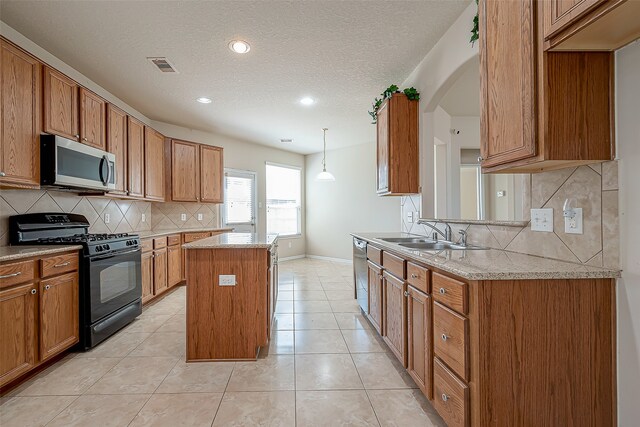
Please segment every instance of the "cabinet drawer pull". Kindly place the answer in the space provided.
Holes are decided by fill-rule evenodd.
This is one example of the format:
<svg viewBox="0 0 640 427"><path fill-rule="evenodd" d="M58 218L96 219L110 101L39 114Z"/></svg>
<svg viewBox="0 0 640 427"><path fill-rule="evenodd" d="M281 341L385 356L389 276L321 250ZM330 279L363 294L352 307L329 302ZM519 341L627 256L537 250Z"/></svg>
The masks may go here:
<svg viewBox="0 0 640 427"><path fill-rule="evenodd" d="M450 337L447 335L443 333L441 336L441 339L446 342Z"/></svg>
<svg viewBox="0 0 640 427"><path fill-rule="evenodd" d="M440 289L439 287L439 293L443 295L446 293L446 289L441 287Z"/></svg>
<svg viewBox="0 0 640 427"><path fill-rule="evenodd" d="M57 268L64 267L70 265L70 262L65 262L63 263L54 265L53 267Z"/></svg>
<svg viewBox="0 0 640 427"><path fill-rule="evenodd" d="M449 396L444 393L441 395L441 399L445 402L449 400Z"/></svg>
<svg viewBox="0 0 640 427"><path fill-rule="evenodd" d="M47 290L51 289L50 288L50 285L46 285L44 289Z"/></svg>
<svg viewBox="0 0 640 427"><path fill-rule="evenodd" d="M412 273L411 276L411 278L415 279L418 278L418 275Z"/></svg>
<svg viewBox="0 0 640 427"><path fill-rule="evenodd" d="M0 276L0 279L10 278L11 277L15 277L20 275L23 273L21 271L14 273Z"/></svg>
<svg viewBox="0 0 640 427"><path fill-rule="evenodd" d="M35 295L37 292L37 290L35 289L33 289L29 292L33 295Z"/></svg>

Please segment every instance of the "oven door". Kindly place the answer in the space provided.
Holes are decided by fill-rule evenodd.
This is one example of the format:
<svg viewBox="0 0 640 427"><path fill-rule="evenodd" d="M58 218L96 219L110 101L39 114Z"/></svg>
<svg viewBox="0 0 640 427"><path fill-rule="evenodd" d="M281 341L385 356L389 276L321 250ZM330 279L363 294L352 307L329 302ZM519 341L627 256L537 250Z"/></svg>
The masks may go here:
<svg viewBox="0 0 640 427"><path fill-rule="evenodd" d="M136 300L141 298L142 292L141 265L141 248L126 252L107 255L98 255L89 257L88 280L87 286L90 317L91 323L97 321Z"/></svg>

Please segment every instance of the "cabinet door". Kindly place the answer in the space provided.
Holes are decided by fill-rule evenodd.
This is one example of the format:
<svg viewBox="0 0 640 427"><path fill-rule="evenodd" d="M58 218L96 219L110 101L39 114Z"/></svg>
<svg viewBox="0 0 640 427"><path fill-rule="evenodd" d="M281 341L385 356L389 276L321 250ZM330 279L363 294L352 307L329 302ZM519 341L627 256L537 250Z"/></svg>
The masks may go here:
<svg viewBox="0 0 640 427"><path fill-rule="evenodd" d="M369 319L376 330L379 334L383 335L383 304L382 281L382 270L374 264L368 261L368 296L369 300L368 303L369 311L367 314Z"/></svg>
<svg viewBox="0 0 640 427"><path fill-rule="evenodd" d="M44 132L59 135L74 140L79 141L80 137L78 129L78 86L76 82L53 69L48 67L44 67L44 80L43 85L44 99Z"/></svg>
<svg viewBox="0 0 640 427"><path fill-rule="evenodd" d="M407 336L406 321L406 307L407 301L405 297L405 290L406 286L404 282L385 272L383 275L383 289L384 301L383 305L384 311L384 329L383 338L392 352L405 367L407 366L406 349Z"/></svg>
<svg viewBox="0 0 640 427"><path fill-rule="evenodd" d="M390 133L389 126L390 122L389 117L389 102L383 103L378 112L377 119L377 193L387 193L389 190L389 170L390 154L389 139Z"/></svg>
<svg viewBox="0 0 640 427"><path fill-rule="evenodd" d="M126 194L127 188L127 117L126 113L110 104L107 105L107 150L116 156L115 176L116 178L116 188L115 192Z"/></svg>
<svg viewBox="0 0 640 427"><path fill-rule="evenodd" d="M429 296L419 291L411 286L407 286L407 333L408 347L407 370L423 393L430 399L433 399L432 386L432 365L431 340L431 326L430 305Z"/></svg>
<svg viewBox="0 0 640 427"><path fill-rule="evenodd" d="M149 127L145 127L144 160L145 167L144 180L145 198L153 200L164 201L164 139L162 135Z"/></svg>
<svg viewBox="0 0 640 427"><path fill-rule="evenodd" d="M182 249L178 244L177 246L167 247L167 260L168 264L167 271L167 276L168 286L171 287L181 282L182 278Z"/></svg>
<svg viewBox="0 0 640 427"><path fill-rule="evenodd" d="M84 88L80 88L80 142L93 147L103 150L106 148L106 101L92 92Z"/></svg>
<svg viewBox="0 0 640 427"><path fill-rule="evenodd" d="M40 183L39 146L38 136L39 132L41 83L40 63L35 59L14 46L4 41L0 41L1 54L0 69L0 110L1 114L0 131L0 185L14 184L19 186L38 187Z"/></svg>
<svg viewBox="0 0 640 427"><path fill-rule="evenodd" d="M142 292L142 300L144 304L146 302L153 297L153 252L150 251L142 254L141 261Z"/></svg>
<svg viewBox="0 0 640 427"><path fill-rule="evenodd" d="M77 343L79 338L79 304L78 273L74 272L45 280L40 282L40 357L42 362Z"/></svg>
<svg viewBox="0 0 640 427"><path fill-rule="evenodd" d="M547 0L543 2L544 8L544 36L546 38L556 33L574 23L579 18L594 7L604 2L606 0Z"/></svg>
<svg viewBox="0 0 640 427"><path fill-rule="evenodd" d="M490 167L536 156L536 72L535 7L533 0L513 1L491 0L481 0L479 5L480 25L481 137L481 154L483 167Z"/></svg>
<svg viewBox="0 0 640 427"><path fill-rule="evenodd" d="M173 201L197 202L199 197L198 178L198 171L199 145L194 143L176 140L172 140L171 143L171 197Z"/></svg>
<svg viewBox="0 0 640 427"><path fill-rule="evenodd" d="M154 295L158 295L163 292L168 288L167 273L168 260L167 259L167 249L165 248L161 250L154 251L153 264L154 264L153 268L154 272L153 277Z"/></svg>
<svg viewBox="0 0 640 427"><path fill-rule="evenodd" d="M128 117L127 136L127 169L128 173L127 180L128 190L128 195L134 197L144 197L144 149L145 127L143 123L131 117Z"/></svg>
<svg viewBox="0 0 640 427"><path fill-rule="evenodd" d="M223 189L224 187L223 180L224 171L223 160L223 148L215 147L200 145L200 201L208 203L224 203Z"/></svg>
<svg viewBox="0 0 640 427"><path fill-rule="evenodd" d="M0 290L0 336L0 387L35 367L37 360L37 337L36 330L38 300L36 284L32 283L5 290Z"/></svg>

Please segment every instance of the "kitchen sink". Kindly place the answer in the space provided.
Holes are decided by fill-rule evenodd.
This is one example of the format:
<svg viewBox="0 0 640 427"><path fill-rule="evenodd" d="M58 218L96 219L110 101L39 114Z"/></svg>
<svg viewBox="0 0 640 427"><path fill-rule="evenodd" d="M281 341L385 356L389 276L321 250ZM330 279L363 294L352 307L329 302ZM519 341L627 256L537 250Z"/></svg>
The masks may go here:
<svg viewBox="0 0 640 427"><path fill-rule="evenodd" d="M424 242L406 243L399 243L400 246L412 249L425 250L480 250L487 249L482 247L470 245L465 246L452 243L448 242L436 242L422 241Z"/></svg>
<svg viewBox="0 0 640 427"><path fill-rule="evenodd" d="M424 238L417 238L403 237L399 237L397 238L379 238L379 240L381 240L392 243L410 243L414 244L421 243L426 243L433 242Z"/></svg>

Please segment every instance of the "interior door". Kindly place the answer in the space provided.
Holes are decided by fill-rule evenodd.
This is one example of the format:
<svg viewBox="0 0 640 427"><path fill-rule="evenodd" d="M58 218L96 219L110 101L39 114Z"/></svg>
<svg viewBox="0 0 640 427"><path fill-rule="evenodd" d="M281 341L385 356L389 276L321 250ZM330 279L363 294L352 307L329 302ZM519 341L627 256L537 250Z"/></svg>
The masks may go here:
<svg viewBox="0 0 640 427"><path fill-rule="evenodd" d="M255 233L257 216L256 213L256 173L251 171L242 171L229 169L225 169L225 180L223 218L225 227L232 227L237 232Z"/></svg>

